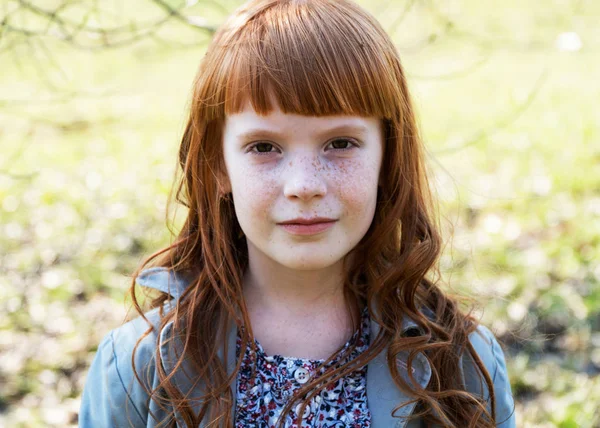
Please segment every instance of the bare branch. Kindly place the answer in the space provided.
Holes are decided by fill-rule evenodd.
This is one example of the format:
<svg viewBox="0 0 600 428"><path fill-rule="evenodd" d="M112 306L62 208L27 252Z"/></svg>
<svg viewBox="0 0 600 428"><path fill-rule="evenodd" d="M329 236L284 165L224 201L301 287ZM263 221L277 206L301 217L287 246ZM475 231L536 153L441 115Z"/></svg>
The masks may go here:
<svg viewBox="0 0 600 428"><path fill-rule="evenodd" d="M46 9L36 4L31 0L15 0L17 7L5 13L0 22L0 35L2 42L11 33L27 38L44 37L51 36L67 43L78 49L91 50L122 47L140 40L155 35L161 27L172 20L176 20L190 27L200 31L210 36L217 29L196 17L188 17L182 14L180 10L173 8L161 0L150 0L151 3L157 5L165 14L156 20L148 21L131 21L127 24L103 27L96 24L90 24L90 18L95 15L99 17L111 12L100 9L100 3L96 2L87 5L82 19L75 21L65 16L65 11L73 6L81 5L81 2L70 0L65 1L53 9ZM15 22L10 15L26 11L46 20L42 28L29 28ZM85 42L82 35L87 35L91 42ZM115 14L114 19L123 18ZM9 46L15 46L14 40Z"/></svg>
<svg viewBox="0 0 600 428"><path fill-rule="evenodd" d="M0 170L0 175L8 177L15 180L33 180L40 173L36 172L27 174L15 174L5 170Z"/></svg>
<svg viewBox="0 0 600 428"><path fill-rule="evenodd" d="M434 80L446 80L464 77L465 76L473 72L484 64L488 61L491 55L487 55L475 61L471 64L462 69L456 70L441 74L427 75L422 75L413 73L409 73L410 77L425 80L429 79Z"/></svg>
<svg viewBox="0 0 600 428"><path fill-rule="evenodd" d="M414 5L416 0L409 0L405 2L404 7L402 11L392 24L388 26L388 32L392 38L395 36L396 32Z"/></svg>
<svg viewBox="0 0 600 428"><path fill-rule="evenodd" d="M167 12L168 16L172 17L189 26L194 28L203 30L208 31L212 34L216 31L216 28L207 24L202 24L199 20L195 19L191 19L183 15L177 10L173 8L164 1L162 0L152 0L153 2Z"/></svg>
<svg viewBox="0 0 600 428"><path fill-rule="evenodd" d="M511 112L503 118L497 121L493 126L484 128L475 132L474 134L455 145L442 149L436 151L436 154L442 154L453 153L478 143L487 137L497 132L501 129L505 128L518 119L527 109L531 104L539 92L548 74L546 68L540 75L534 84L532 89L528 95L527 99L513 111Z"/></svg>

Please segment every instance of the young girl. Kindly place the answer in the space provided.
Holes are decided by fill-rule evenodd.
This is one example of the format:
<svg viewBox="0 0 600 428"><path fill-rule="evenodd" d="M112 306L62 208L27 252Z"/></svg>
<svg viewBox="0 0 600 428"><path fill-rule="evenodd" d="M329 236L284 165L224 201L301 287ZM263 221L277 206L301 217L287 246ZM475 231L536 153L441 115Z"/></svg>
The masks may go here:
<svg viewBox="0 0 600 428"><path fill-rule="evenodd" d="M459 307L432 279L441 246L426 176L422 144L399 56L391 40L372 16L348 0L254 0L245 4L218 30L202 61L195 83L189 120L178 152L182 176L175 189L176 200L189 210L176 242L151 256L136 273L130 292L139 317L110 332L99 345L82 398L80 421L81 427L217 427L477 427L515 427L514 407L503 352L492 333ZM159 291L148 312L143 312L134 292L136 285Z"/></svg>

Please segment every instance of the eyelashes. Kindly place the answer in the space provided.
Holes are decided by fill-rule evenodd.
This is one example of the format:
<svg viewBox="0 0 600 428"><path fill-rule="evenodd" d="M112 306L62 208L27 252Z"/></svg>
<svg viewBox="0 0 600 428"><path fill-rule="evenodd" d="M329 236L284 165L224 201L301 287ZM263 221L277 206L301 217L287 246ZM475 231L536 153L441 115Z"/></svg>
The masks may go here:
<svg viewBox="0 0 600 428"><path fill-rule="evenodd" d="M348 138L337 138L328 143L328 147L332 145L332 150L339 152L346 152L354 149L359 147L359 144L355 140ZM249 152L258 155L268 155L275 152L270 149L276 149L276 147L273 143L259 141L259 142L254 143L248 147L247 152ZM345 143L346 147L333 147L340 142Z"/></svg>
<svg viewBox="0 0 600 428"><path fill-rule="evenodd" d="M272 144L264 142L258 142L253 144L248 148L247 152L253 152L251 153L262 155L272 153L271 150L269 150L263 151L257 149L262 148L264 149L265 147L269 149L274 147Z"/></svg>

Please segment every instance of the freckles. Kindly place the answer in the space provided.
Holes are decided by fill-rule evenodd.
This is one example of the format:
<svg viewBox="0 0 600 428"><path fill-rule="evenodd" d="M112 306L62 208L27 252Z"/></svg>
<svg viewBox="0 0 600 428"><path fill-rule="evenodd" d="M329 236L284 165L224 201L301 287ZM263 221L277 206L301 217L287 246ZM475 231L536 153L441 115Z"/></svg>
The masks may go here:
<svg viewBox="0 0 600 428"><path fill-rule="evenodd" d="M367 209L372 199L375 199L376 195L377 171L370 163L358 160L348 159L338 163L332 167L331 178L337 189L337 193L342 200L349 209L348 215L355 216L362 216Z"/></svg>
<svg viewBox="0 0 600 428"><path fill-rule="evenodd" d="M358 180L363 178L367 169L363 162L352 160L344 160L337 163L328 168L329 175L330 179L338 185L338 187L343 188L354 185Z"/></svg>
<svg viewBox="0 0 600 428"><path fill-rule="evenodd" d="M273 173L264 171L258 171L254 168L241 168L236 175L237 177L236 184L237 190L240 195L246 202L247 206L260 207L264 207L272 203L273 196L277 190L276 181L277 183L277 175Z"/></svg>

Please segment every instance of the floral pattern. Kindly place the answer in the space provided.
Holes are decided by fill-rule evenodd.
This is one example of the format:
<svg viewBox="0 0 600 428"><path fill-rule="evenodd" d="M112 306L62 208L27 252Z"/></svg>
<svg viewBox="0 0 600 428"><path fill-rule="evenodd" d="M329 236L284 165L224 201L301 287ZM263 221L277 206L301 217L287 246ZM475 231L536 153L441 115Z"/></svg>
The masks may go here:
<svg viewBox="0 0 600 428"><path fill-rule="evenodd" d="M316 375L319 366L326 360L303 359L278 355L268 356L255 338L257 353L256 377L252 377L253 351L249 346L245 351L242 365L238 374L237 383L236 412L235 428L258 427L275 428L284 406L292 395L306 383L306 377ZM285 417L284 427L302 428L307 427L371 427L371 417L368 407L366 389L367 365L358 370L325 389L307 405L302 418L302 426L299 425L300 404L296 405ZM321 371L337 363L354 359L367 349L369 343L370 325L368 310L365 306L361 314L361 335L358 329L344 346L344 351L357 341L355 350L349 355L338 357L327 364ZM238 333L236 352L239 357L241 350L241 339Z"/></svg>

